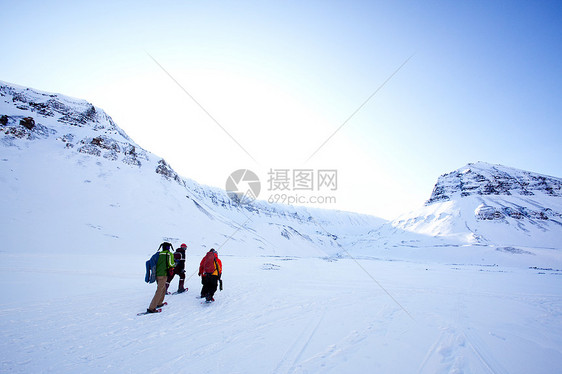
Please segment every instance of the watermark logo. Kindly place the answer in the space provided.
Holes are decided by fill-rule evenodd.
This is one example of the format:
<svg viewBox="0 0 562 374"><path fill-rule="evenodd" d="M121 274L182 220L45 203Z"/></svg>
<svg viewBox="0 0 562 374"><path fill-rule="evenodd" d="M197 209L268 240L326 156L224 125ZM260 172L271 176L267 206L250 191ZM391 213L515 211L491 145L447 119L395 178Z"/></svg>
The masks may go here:
<svg viewBox="0 0 562 374"><path fill-rule="evenodd" d="M338 188L338 178L337 169L269 169L267 176L267 189L270 195L262 198L270 203L275 203L293 205L303 205L334 204L338 201L333 194ZM226 190L229 197L237 204L248 204L257 199L261 189L260 179L255 173L248 169L239 169L229 175L226 182Z"/></svg>
<svg viewBox="0 0 562 374"><path fill-rule="evenodd" d="M235 202L239 204L247 204L252 202L257 199L261 190L261 183L257 175L249 169L239 169L230 174L226 182L226 190L229 197Z"/></svg>

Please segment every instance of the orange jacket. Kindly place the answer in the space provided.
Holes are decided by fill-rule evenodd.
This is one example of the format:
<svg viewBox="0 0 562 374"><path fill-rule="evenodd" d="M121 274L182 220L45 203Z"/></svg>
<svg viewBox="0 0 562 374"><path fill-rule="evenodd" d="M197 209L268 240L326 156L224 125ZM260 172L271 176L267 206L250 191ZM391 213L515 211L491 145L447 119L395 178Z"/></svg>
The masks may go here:
<svg viewBox="0 0 562 374"><path fill-rule="evenodd" d="M209 251L203 258L201 261L198 274L200 276L209 274L214 275L218 275L220 279L222 272L222 262L218 257L218 253Z"/></svg>

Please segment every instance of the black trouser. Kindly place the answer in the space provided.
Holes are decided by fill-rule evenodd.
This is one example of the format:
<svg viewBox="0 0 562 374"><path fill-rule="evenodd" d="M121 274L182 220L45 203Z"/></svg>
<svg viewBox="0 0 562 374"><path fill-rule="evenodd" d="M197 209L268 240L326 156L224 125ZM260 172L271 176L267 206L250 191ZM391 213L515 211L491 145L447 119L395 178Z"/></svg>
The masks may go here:
<svg viewBox="0 0 562 374"><path fill-rule="evenodd" d="M212 275L208 274L210 275L203 275L201 280L203 285L201 292L201 297L205 297L209 301L214 295L217 289L219 277L216 275Z"/></svg>
<svg viewBox="0 0 562 374"><path fill-rule="evenodd" d="M178 291L180 291L184 289L185 271L184 269L178 269L178 267L177 267L173 269L173 271L168 274L168 276L166 284L166 292L168 289L169 285L173 279L176 274L178 274L180 279L178 287Z"/></svg>

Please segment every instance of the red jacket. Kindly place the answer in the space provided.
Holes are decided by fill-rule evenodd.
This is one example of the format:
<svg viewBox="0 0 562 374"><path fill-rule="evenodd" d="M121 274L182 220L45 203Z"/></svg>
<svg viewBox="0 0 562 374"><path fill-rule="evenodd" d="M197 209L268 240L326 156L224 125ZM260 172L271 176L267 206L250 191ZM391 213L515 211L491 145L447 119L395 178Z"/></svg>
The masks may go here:
<svg viewBox="0 0 562 374"><path fill-rule="evenodd" d="M218 275L220 279L222 272L222 263L218 256L217 252L208 252L201 261L198 275L207 275L205 274Z"/></svg>

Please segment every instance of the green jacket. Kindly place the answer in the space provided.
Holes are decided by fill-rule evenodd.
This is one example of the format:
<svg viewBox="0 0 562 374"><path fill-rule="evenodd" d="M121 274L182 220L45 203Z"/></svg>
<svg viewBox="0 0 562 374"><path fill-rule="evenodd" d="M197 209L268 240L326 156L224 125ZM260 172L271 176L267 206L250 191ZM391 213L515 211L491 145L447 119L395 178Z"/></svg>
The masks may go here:
<svg viewBox="0 0 562 374"><path fill-rule="evenodd" d="M160 253L157 264L156 269L156 276L167 276L168 274L168 269L174 267L175 263L173 255L169 250L162 250Z"/></svg>

